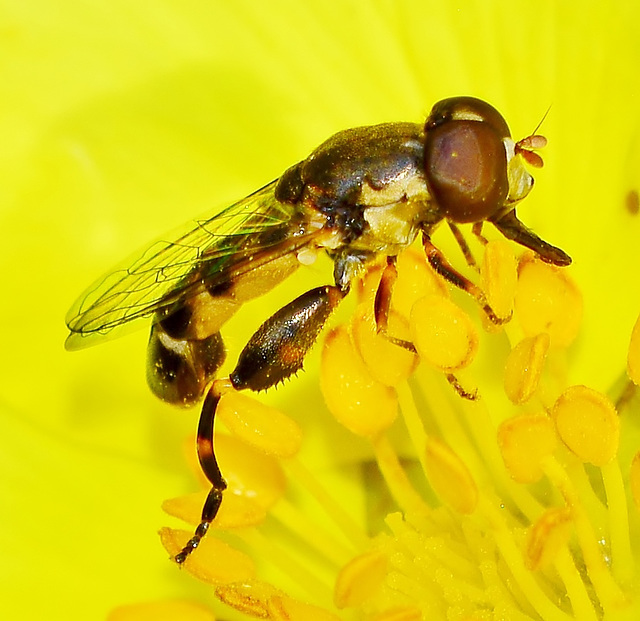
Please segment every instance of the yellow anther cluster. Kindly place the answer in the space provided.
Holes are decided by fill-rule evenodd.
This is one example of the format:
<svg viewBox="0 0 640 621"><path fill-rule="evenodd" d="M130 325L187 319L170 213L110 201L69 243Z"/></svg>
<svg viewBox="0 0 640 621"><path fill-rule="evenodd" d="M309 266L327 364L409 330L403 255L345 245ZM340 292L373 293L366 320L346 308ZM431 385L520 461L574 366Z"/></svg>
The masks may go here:
<svg viewBox="0 0 640 621"><path fill-rule="evenodd" d="M348 325L337 325L327 333L321 356L320 385L327 408L375 463L380 476L367 468L365 499L385 497L384 528L373 537L345 513L333 486L324 487L296 456L301 443L300 430L288 417L231 390L223 395L217 415L232 436L216 436L216 451L230 487L211 531L185 563L185 570L216 586L217 597L248 616L279 621L348 621L357 618L379 621L534 619L553 620L615 618L620 611L635 613L640 605L634 595L640 580L632 560L629 519L640 529L640 450L621 462L621 416L607 396L587 386L565 386L566 351L579 333L583 300L568 271L547 265L526 253L517 266L507 243L488 243L481 269L485 298L498 317L513 315L511 323L480 331L487 318L460 310L421 256L411 251L397 257L397 274L383 332L376 325L374 303L383 271L395 278L392 264L371 269L359 287L359 302ZM215 539L217 529L227 529L288 575L294 592L288 593L265 582L248 557ZM166 511L196 524L204 493L165 503ZM284 473L312 496L313 512L303 515L288 498ZM629 350L628 371L633 380L640 365L640 328L635 327ZM188 534L166 529L161 535L169 553L176 553ZM272 522L289 531L291 541L278 548L266 535ZM319 558L319 568L311 572L300 562L299 541ZM629 491L638 509L633 516L627 511L622 468L628 472ZM460 387L468 382L478 387L476 400ZM297 595L300 589L308 594L309 604ZM461 384L452 372L467 373ZM476 367L490 365L476 375Z"/></svg>

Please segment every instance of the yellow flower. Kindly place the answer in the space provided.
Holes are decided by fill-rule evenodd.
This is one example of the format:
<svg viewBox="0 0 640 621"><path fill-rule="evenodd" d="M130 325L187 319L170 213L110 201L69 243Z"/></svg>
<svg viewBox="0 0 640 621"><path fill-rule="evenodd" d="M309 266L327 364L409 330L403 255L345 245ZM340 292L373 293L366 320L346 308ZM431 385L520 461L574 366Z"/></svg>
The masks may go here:
<svg viewBox="0 0 640 621"><path fill-rule="evenodd" d="M144 332L72 356L63 351L65 311L79 291L101 271L155 236L207 209L243 196L276 176L333 132L346 127L391 120L421 120L435 100L465 93L489 100L504 114L515 137L529 134L552 105L540 131L550 139L535 189L519 209L519 216L540 235L565 249L575 262L566 272L583 300L584 316L576 341L547 353L537 394L520 406L505 398L502 368L512 347L530 337L513 355L516 378L507 390L516 402L528 389L517 379L517 356L539 362L544 345L521 326L519 309L505 333L483 334L479 309L464 306L480 335L478 359L457 376L463 387L478 388L481 400L468 404L423 363L408 384L397 385L401 413L388 440L371 443L335 424L319 393L321 346L310 356L307 372L266 398L303 427L302 453L284 464L290 489L269 511L264 525L225 536L255 567L254 591L275 619L309 604L343 619L370 618L401 605L408 620L419 609L429 618L596 619L638 618L638 510L632 499L631 463L640 446L633 397L614 416L609 406L624 392L627 351L640 303L632 277L640 266L635 246L640 224L632 209L640 171L639 122L635 77L640 58L637 3L471 2L325 3L321 2L215 3L37 2L3 2L0 118L1 290L2 526L2 598L5 617L99 619L126 603L171 600L166 609L184 618L209 616L187 599L212 607L221 618L244 618L218 603L212 592L241 608L251 587L222 588L198 583L169 564L155 532L167 520L159 508L163 498L193 489L176 439L193 432L197 413L176 411L155 401L144 386ZM232 358L258 323L302 287L330 280L329 265L305 272L261 304L251 305L226 337ZM584 441L569 405L578 398L592 404L603 442ZM521 438L545 455L542 478L532 483L529 458L506 448ZM434 240L458 266L464 262L443 229ZM373 459L405 478L400 487L384 484ZM589 387L588 392L564 392L577 384ZM334 325L350 321L350 306ZM448 498L451 480L462 493Z"/></svg>

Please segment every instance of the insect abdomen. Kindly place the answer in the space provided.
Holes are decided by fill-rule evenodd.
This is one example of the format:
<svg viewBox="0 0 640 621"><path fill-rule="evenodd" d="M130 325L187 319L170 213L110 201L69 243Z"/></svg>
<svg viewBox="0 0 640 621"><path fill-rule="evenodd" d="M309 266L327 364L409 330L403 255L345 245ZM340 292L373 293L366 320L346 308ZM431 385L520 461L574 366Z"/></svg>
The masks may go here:
<svg viewBox="0 0 640 621"><path fill-rule="evenodd" d="M185 406L193 405L202 397L207 386L214 378L218 370L225 360L226 353L221 334L217 332L201 340L182 340L171 337L163 328L161 323L157 323L152 328L147 350L147 382L153 393L165 402Z"/></svg>

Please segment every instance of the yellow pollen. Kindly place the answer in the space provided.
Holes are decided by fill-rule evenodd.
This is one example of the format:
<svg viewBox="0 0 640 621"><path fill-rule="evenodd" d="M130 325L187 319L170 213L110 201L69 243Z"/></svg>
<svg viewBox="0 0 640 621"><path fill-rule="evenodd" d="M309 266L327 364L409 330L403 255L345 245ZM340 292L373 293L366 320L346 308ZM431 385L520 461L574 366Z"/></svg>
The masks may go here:
<svg viewBox="0 0 640 621"><path fill-rule="evenodd" d="M545 414L515 416L499 425L497 436L500 449L505 466L514 480L520 483L531 483L540 479L544 475L541 463L544 458L552 454L557 445L557 437L553 421Z"/></svg>
<svg viewBox="0 0 640 621"><path fill-rule="evenodd" d="M433 438L428 438L425 453L425 468L429 482L442 501L461 514L470 514L475 511L478 501L478 489L466 465L448 446Z"/></svg>
<svg viewBox="0 0 640 621"><path fill-rule="evenodd" d="M442 371L453 371L467 366L472 362L478 347L478 333L473 323L467 314L450 300L436 296L429 296L419 300L414 304L411 314L411 328L412 340L421 358Z"/></svg>
<svg viewBox="0 0 640 621"><path fill-rule="evenodd" d="M182 565L185 571L202 581L213 585L241 582L253 579L257 573L253 560L244 553L233 548L209 533L200 543L196 554L191 554ZM166 550L172 557L179 553L184 545L194 534L190 531L175 529L164 527L159 532L161 541Z"/></svg>
<svg viewBox="0 0 640 621"><path fill-rule="evenodd" d="M597 466L603 466L607 464L616 456L619 439L619 419L615 408L608 398L596 391L584 386L574 386L569 388L558 398L551 411L559 436L571 451L583 461L592 463Z"/></svg>
<svg viewBox="0 0 640 621"><path fill-rule="evenodd" d="M537 389L549 346L550 340L548 334L544 332L536 336L523 339L511 351L506 361L504 379L504 387L507 397L515 404L521 404L526 402L533 396Z"/></svg>
<svg viewBox="0 0 640 621"><path fill-rule="evenodd" d="M546 511L535 523L528 532L525 554L525 562L530 570L543 570L551 566L556 560L559 553L567 544L573 529L573 524L570 510L566 508L554 508Z"/></svg>
<svg viewBox="0 0 640 621"><path fill-rule="evenodd" d="M247 395L231 391L221 397L215 414L224 424L229 431L249 444L267 454L282 457L290 457L296 454L299 450L302 438L302 433L298 425L291 419L278 410L266 405Z"/></svg>
<svg viewBox="0 0 640 621"><path fill-rule="evenodd" d="M493 240L486 245L481 266L481 286L489 304L497 316L501 318L507 318L512 314L517 282L517 262L511 244L503 240Z"/></svg>
<svg viewBox="0 0 640 621"><path fill-rule="evenodd" d="M640 385L640 316L633 327L628 353L627 366L628 374L630 378L636 385Z"/></svg>
<svg viewBox="0 0 640 621"><path fill-rule="evenodd" d="M348 429L357 435L372 438L377 436L392 424L397 415L398 408L395 390L382 384L372 377L359 355L345 326L338 326L327 335L322 353L320 377L321 390L328 408L337 420Z"/></svg>
<svg viewBox="0 0 640 621"><path fill-rule="evenodd" d="M534 258L527 252L520 261L518 273L518 282L514 304L515 312L519 322L526 336L535 336L546 331L550 338L550 347L555 348L565 348L576 338L581 323L583 306L581 293L569 275L566 268L557 268Z"/></svg>
<svg viewBox="0 0 640 621"><path fill-rule="evenodd" d="M334 603L339 609L361 605L377 594L387 574L388 568L388 560L386 554L379 552L372 552L363 554L352 559L340 570L335 584L334 595Z"/></svg>

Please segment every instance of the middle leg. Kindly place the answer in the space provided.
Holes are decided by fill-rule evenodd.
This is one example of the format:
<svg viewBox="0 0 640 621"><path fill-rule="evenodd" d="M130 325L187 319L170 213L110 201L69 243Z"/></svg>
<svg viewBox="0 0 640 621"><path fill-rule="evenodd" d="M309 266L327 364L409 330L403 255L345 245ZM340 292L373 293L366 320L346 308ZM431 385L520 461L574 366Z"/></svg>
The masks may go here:
<svg viewBox="0 0 640 621"><path fill-rule="evenodd" d="M384 269L376 293L374 305L374 316L377 332L394 344L404 348L413 353L418 353L414 344L410 341L391 336L388 332L388 323L390 311L393 288L398 276L396 264L396 257L391 256L387 258L387 264ZM465 389L454 374L450 373L445 373L446 379L462 399L477 400L477 391L470 392Z"/></svg>
<svg viewBox="0 0 640 621"><path fill-rule="evenodd" d="M502 318L498 317L488 302L485 294L482 289L460 273L450 264L443 254L432 242L428 234L423 233L423 246L428 260L435 271L453 285L469 294L476 300L491 322L497 325L503 324L509 321L511 316Z"/></svg>

